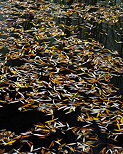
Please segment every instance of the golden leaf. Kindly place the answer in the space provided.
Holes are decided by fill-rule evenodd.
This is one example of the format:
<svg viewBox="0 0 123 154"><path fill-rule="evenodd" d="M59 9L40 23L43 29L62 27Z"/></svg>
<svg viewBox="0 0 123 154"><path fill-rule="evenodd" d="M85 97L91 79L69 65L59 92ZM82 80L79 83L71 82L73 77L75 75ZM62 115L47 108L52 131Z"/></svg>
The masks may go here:
<svg viewBox="0 0 123 154"><path fill-rule="evenodd" d="M13 140L11 141L10 141L4 144L7 145L12 144L17 140Z"/></svg>

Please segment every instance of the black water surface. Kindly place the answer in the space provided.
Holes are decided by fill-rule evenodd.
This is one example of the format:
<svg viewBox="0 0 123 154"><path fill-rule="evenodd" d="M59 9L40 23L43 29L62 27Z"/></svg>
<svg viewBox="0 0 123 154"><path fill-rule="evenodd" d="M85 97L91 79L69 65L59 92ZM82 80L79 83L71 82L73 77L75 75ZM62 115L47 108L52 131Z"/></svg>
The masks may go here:
<svg viewBox="0 0 123 154"><path fill-rule="evenodd" d="M87 39L91 37L92 37L100 42L107 48L115 51L116 50L118 51L121 57L123 57L123 44L121 43L116 43L118 42L122 42L123 40L123 28L122 30L123 25L122 18L119 18L119 20L116 24L112 25L111 25L104 23L100 24L92 21L89 23L94 24L94 28L90 29L86 28L81 28L81 25L86 24L83 19L84 18L78 18L77 14L76 14L74 19L69 17L59 18L58 16L56 19L56 23L57 25L61 23L63 23L65 27L64 29L64 33L65 33L67 37L71 36L71 30L67 28L67 26L74 25L78 25L78 29L76 31L78 34L78 38L83 39ZM31 128L34 127L34 124L39 123L43 123L46 121L51 119L51 117L40 111L33 110L24 112L20 112L18 109L22 104L18 101L17 103L11 104L5 104L0 110L0 129L5 129L16 133L17 134L27 131ZM75 142L76 138L72 131L70 130L63 134L58 130L55 133L50 135L46 140L42 139L39 141L36 136L29 137L29 140L33 142L36 147L48 145L47 146L47 148L53 139L57 139L57 137L62 138L64 138L63 143L70 143ZM65 114L65 111L61 110L55 110L54 113L55 118L57 118L64 123L69 122L67 123L71 126L70 127L76 126L77 127L81 127L88 123L84 122L81 122L77 121L77 117L81 112L80 108L77 108L75 112L70 114ZM99 138L99 144L100 145L95 148L93 148L94 152L94 154L99 153L101 149L107 146L107 144L112 144L112 142L108 140L106 134L102 134L99 127L98 126L94 121L91 126L94 129L93 134L97 134ZM30 14L25 14L20 17L27 20L13 27L17 28L21 28L19 27L22 26L24 30L29 30L34 27L33 23L31 22L34 18L34 15ZM111 83L120 88L119 93L119 94L123 94L123 78L122 76L120 77L116 77L112 78ZM17 58L18 59L9 59L5 66L9 66L13 67L17 66L21 66L25 64L25 61ZM5 47L0 49L0 53L4 53L5 54L9 52L9 51L10 50ZM117 145L122 145L122 139L123 135L119 135ZM41 76L42 80L49 82L50 80L49 76ZM23 7L17 4L16 3L15 7L21 10L25 10L25 9L24 5ZM60 71L61 74L64 75L71 73L70 70L68 71ZM11 34L10 36L15 38L19 38L19 34ZM46 40L51 42L51 44L55 42L57 45L57 43L53 37L53 39L51 38L50 40ZM91 3L89 0L85 2L91 4L95 4L97 2L95 1L91 1ZM22 87L21 92L27 91L31 91L33 89L23 89ZM6 40L7 36L8 35L1 35L0 37ZM4 18L2 14L0 16L0 20L4 22ZM94 8L95 9L90 9L89 12L94 12L98 10ZM18 79L15 76L14 78L10 77L14 82ZM28 150L26 146L20 150L24 151ZM73 1L69 1L66 5L70 5L74 2ZM15 93L14 90L13 92L8 94L12 97ZM84 65L89 68L91 66L90 63ZM16 147L19 145L17 142L12 146ZM65 86L64 89L69 90L70 90L68 86ZM4 99L4 94L3 92L1 98ZM87 32L92 32L91 36L87 34L89 33ZM65 103L68 104L67 100ZM70 69L75 69L71 67ZM10 147L9 148L8 146L8 152ZM77 83L78 79L76 79ZM67 51L64 50L66 53ZM41 40L40 43L42 43ZM41 55L41 53L38 54ZM35 9L37 8L32 8Z"/></svg>
<svg viewBox="0 0 123 154"><path fill-rule="evenodd" d="M0 129L5 129L9 131L15 132L17 134L27 131L31 128L35 126L33 125L41 122L42 123L43 123L48 120L50 120L51 117L50 116L46 116L45 113L39 111L35 111L33 110L24 112L20 112L18 109L22 104L22 103L18 101L19 102L17 102L13 104L7 104L3 106L4 107L0 109Z"/></svg>

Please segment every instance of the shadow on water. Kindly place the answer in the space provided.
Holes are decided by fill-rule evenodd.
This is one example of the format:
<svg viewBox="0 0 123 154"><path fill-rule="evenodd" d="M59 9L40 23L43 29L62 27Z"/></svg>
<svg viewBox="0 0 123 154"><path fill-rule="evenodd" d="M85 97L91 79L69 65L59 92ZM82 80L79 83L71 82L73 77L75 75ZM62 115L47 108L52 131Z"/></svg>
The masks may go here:
<svg viewBox="0 0 123 154"><path fill-rule="evenodd" d="M3 106L5 107L0 110L0 123L3 125L0 125L0 129L6 129L16 133L17 134L27 131L29 130L27 129L34 127L34 124L41 122L43 123L48 120L50 120L50 116L46 116L45 113L38 111L33 111L35 110L24 112L20 112L18 109L18 108L21 104L21 102L19 102L15 104L5 105Z"/></svg>

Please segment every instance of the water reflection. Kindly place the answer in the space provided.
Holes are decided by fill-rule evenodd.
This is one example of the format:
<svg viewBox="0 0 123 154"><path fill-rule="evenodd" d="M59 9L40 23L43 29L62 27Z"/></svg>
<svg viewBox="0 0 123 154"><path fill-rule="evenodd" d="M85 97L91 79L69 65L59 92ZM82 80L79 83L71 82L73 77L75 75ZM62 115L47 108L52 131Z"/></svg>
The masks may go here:
<svg viewBox="0 0 123 154"><path fill-rule="evenodd" d="M100 42L101 43L107 48L114 51L118 51L121 57L123 57L123 22L121 17L119 17L118 22L115 22L117 23L110 25L112 24L104 23L97 23L97 22L93 20L87 21L82 18L78 17L77 14L78 13L74 14L70 17L65 17L63 18L57 17L56 20L57 25L64 23L65 27L69 27L71 24L74 28L74 33L73 35L77 35L78 38L82 40L87 40L90 38L92 38ZM73 34L71 33L72 29L69 29L65 28L64 31L68 38L71 35Z"/></svg>
<svg viewBox="0 0 123 154"><path fill-rule="evenodd" d="M4 9L5 10L7 10L8 9L6 5L6 0L1 0L0 3L0 53L4 54L4 55L10 51L8 50L10 49L6 48L6 40L8 37L8 33L7 26L8 26L5 21L7 18L8 17L5 17ZM3 57L0 58L1 60L2 58Z"/></svg>
<svg viewBox="0 0 123 154"><path fill-rule="evenodd" d="M112 52L116 52L117 51L120 56L123 57L123 20L122 16L120 17L118 17L118 21L116 23L112 24L104 22L99 23L92 19L88 21L83 18L81 18L76 12L72 14L73 15L62 17L56 17L56 23L57 25L64 24L64 32L66 36L67 37L71 37L69 36L73 35L77 37L82 40L86 40L93 39L98 41L103 44L105 48L112 50ZM115 86L119 88L119 92L118 90L119 95L122 95L123 93L123 75L119 76L121 77L114 77L111 79L111 83L115 85ZM98 10L97 8L92 8L88 11L93 12L94 12ZM72 6L67 5L65 8L65 10L73 9L70 7ZM88 4L94 4L97 2L95 1L91 1L92 2ZM113 5L117 3L117 1L116 1L111 4ZM86 3L90 2L90 1L86 1ZM102 3L103 5L106 3ZM84 6L83 4L83 8L84 10ZM73 31L74 29L74 33L72 33ZM71 25L71 30L70 28ZM123 101L123 98L122 99Z"/></svg>
<svg viewBox="0 0 123 154"><path fill-rule="evenodd" d="M112 25L105 22L101 23L96 22L94 19L87 21L88 20L84 20L84 18L79 16L77 12L73 12L72 16L56 17L55 22L56 20L56 25L64 24L66 26L65 27L64 31L68 38L71 35L77 35L78 38L86 40L89 38L91 38L95 39L100 42L107 48L115 51L116 50L118 51L121 57L123 57L123 28L122 30L123 24L123 18L121 17L119 17L117 22ZM0 2L3 2L0 6L1 13L0 16L1 25L0 30L1 34L0 38L4 41L3 42L7 39L7 27L5 27L5 25L9 27L9 23L8 21L7 23L8 25L6 25L5 19L7 18L5 16L4 18L3 7L5 10L6 4L6 0L1 0ZM31 22L34 18L35 17L31 14L26 13L20 17L28 20L24 21L19 25L14 25L15 28L19 28L23 27L25 31L26 30L30 29L34 26L33 25ZM69 2L63 1L56 1L54 0L55 3L60 4L67 4L66 8L64 8L65 10L73 9L75 9L70 6L73 2L73 0L67 1ZM89 0L85 2L84 0L81 2L82 3L84 4L81 6L84 10L85 6L85 4L87 5L89 4L94 5L98 2L95 0L91 1ZM13 14L11 14L11 19L9 19L7 20L10 21L10 26L12 22L15 22L17 18L14 16L19 16L18 12ZM15 4L14 8L15 7L21 10L28 9L23 6L18 5L20 4ZM98 10L98 8L91 8L89 11L90 13ZM72 34L72 27L74 27L74 34ZM113 4L118 3L118 1L113 1ZM39 4L37 2L37 10L39 8ZM80 4L79 0L75 2ZM68 27L69 27L71 25L71 29L70 31ZM102 5L106 4L104 3L106 2L102 2ZM14 37L16 35L11 35L11 37ZM36 9L36 8L32 8L35 9ZM4 54L4 49L3 52Z"/></svg>

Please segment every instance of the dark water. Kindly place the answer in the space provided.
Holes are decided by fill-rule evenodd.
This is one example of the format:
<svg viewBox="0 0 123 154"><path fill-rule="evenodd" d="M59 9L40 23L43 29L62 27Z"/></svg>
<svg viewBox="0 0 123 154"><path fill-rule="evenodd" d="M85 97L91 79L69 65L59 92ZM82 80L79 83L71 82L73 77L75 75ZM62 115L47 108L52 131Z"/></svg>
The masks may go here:
<svg viewBox="0 0 123 154"><path fill-rule="evenodd" d="M104 47L113 51L118 51L120 57L123 57L123 18L122 16L118 17L118 21L117 22L113 24L109 24L105 22L99 23L93 20L93 19L88 21L88 22L82 18L78 16L79 15L75 12L70 16L56 17L55 19L56 25L63 24L64 24L65 28L67 26L72 26L78 27L74 29L74 33L76 34L79 39L83 40L87 40L90 38L94 39L98 41L104 45ZM1 0L0 3L0 12L1 10L0 17L0 22L2 23L0 26L0 42L4 43L0 45L1 46L3 46L3 48L0 48L0 53L4 54L4 55L9 52L9 50L6 46L5 44L8 37L8 32L7 27L10 27L11 23L15 20L12 17L7 21L7 25L6 22L4 22L7 18L4 13L3 9L8 9L6 5L7 0ZM28 21L24 21L21 26L26 30L31 29L33 26L31 22L31 20L34 18L29 14L28 14L23 18L29 19ZM122 77L118 77L118 79L112 79L112 81L115 85L115 82L117 82L117 85L120 89L120 91L123 95L123 77L121 76ZM86 2L84 0L82 1L76 0L76 3L85 3L83 6L83 10L85 7L85 5L90 5L95 5L97 1L94 0L94 1L87 0ZM71 5L73 1L67 3L64 1L56 1L54 0L54 2L58 4L62 4L62 3L66 4L66 8L63 8L66 10L71 8L72 9L70 5ZM116 0L109 3L109 1L102 1L102 5L112 5L112 6L121 2L120 0ZM66 37L68 37L72 35L71 30L64 28L64 32L66 35ZM94 11L95 13L96 9L90 9L89 11L93 13ZM22 9L23 11L24 7L15 6L19 8L17 9ZM12 34L11 37L19 37L15 35L17 34ZM17 28L20 26L16 26L15 24L15 28ZM51 39L51 44L53 41L51 37ZM9 21L10 19L10 26L8 21ZM122 8L120 8L121 10L119 11L122 11Z"/></svg>
<svg viewBox="0 0 123 154"><path fill-rule="evenodd" d="M82 40L87 40L91 38L98 41L104 45L104 47L112 51L113 52L117 51L119 55L119 56L123 58L123 17L118 17L118 21L117 22L113 24L109 24L105 22L100 23L96 22L93 20L88 21L88 22L82 18L78 17L78 14L74 12L73 16L69 17L68 16L60 18L61 17L56 17L56 25L63 24L66 26L72 26L70 25L77 27L74 32L75 32L78 38ZM123 94L123 77L122 75L119 77L113 77L110 82L120 89L119 90L118 93L121 94ZM68 37L72 35L71 30L70 30L66 28L64 31L66 33L66 37ZM95 4L96 1L92 1L88 0L87 2L86 0L86 4ZM113 4L112 5L118 4L120 1L115 1L111 3ZM70 7L68 4L65 10L69 9ZM103 2L104 5L108 4L108 0L107 2ZM89 10L92 12L96 11L95 9L91 9L93 10ZM89 27L92 26L92 28ZM84 0L83 2L85 2ZM84 9L84 6L83 7ZM121 9L122 11L122 8ZM72 18L73 17L75 18Z"/></svg>
<svg viewBox="0 0 123 154"><path fill-rule="evenodd" d="M88 21L88 22L82 18L78 16L78 15L76 12L71 15L73 16L56 17L55 22L56 20L56 25L63 24L66 26L76 26L78 27L74 29L74 33L76 34L79 39L83 40L87 40L90 38L94 39L98 41L104 45L104 47L113 51L118 51L120 57L123 57L123 18L122 16L118 17L118 21L117 22L113 24L109 24L105 22L100 23L96 22L93 20ZM0 53L4 54L4 55L9 52L9 49L4 45L6 42L7 37L8 39L8 32L7 27L9 27L10 26L8 20L6 25L6 22L4 22L7 18L4 13L3 11L4 9L8 9L6 5L7 0L1 0L0 3L0 12L1 10L0 16L0 20L2 24L0 26L0 42L3 42L3 48L0 48ZM28 14L24 17L27 19L29 19L28 21L24 21L22 25L20 26L23 26L25 30L30 29L31 29L33 25L32 24L30 21L31 21L33 17ZM120 89L120 91L123 95L123 88L122 90L123 84L123 78L121 77L117 79L112 79L112 81L115 85L115 82L117 82L117 85ZM79 1L81 0L77 0L74 2L79 3L86 3L83 6L83 10L85 7L85 5L90 5L95 5L97 1L96 0L90 1L91 0L84 1L86 0ZM66 4L66 8L64 8L66 12L66 10L71 8L72 1L68 3L67 3L64 1L61 2L60 0L58 1L54 0L55 3L60 4ZM112 5L112 6L119 3L119 2L123 2L120 0L115 0L115 1L108 2L110 1L102 1L102 4L105 5ZM64 32L66 35L66 37L68 37L73 34L71 34L71 30L64 28ZM14 36L17 34L12 34L11 36L15 38L19 36ZM92 12L92 13L96 11L95 9L91 9L90 12ZM13 20L11 15L10 22L14 21L14 17ZM24 8L17 6L16 7L23 10ZM51 44L53 41L54 40L51 40ZM120 12L123 8L119 8L121 9ZM15 25L16 29L17 28L16 25ZM92 26L91 28L89 27Z"/></svg>
<svg viewBox="0 0 123 154"><path fill-rule="evenodd" d="M82 40L89 40L87 39L92 38L98 41L103 44L105 48L115 51L119 51L118 52L121 57L123 57L123 17L119 17L117 22L113 24L109 24L105 22L101 23L98 23L93 20L88 21L88 23L82 18L78 17L77 13L76 13L72 16L75 18L68 17L60 18L56 18L56 21L57 25L62 24L64 23L66 26L70 26L71 25L76 26L77 24L77 27L75 31L77 35L78 38ZM66 32L68 36L71 35L70 29L69 31L66 31ZM92 27L92 28L89 27L89 23ZM92 12L94 11L93 9Z"/></svg>
<svg viewBox="0 0 123 154"><path fill-rule="evenodd" d="M56 24L58 25L62 23L63 24L67 26L73 25L74 26L78 25L75 31L77 33L77 37L83 40L88 40L88 38L93 38L100 42L101 43L107 48L114 51L118 51L118 52L122 58L123 56L123 18L122 16L118 18L118 21L112 25L107 23L98 23L93 20L88 21L88 24L83 18L79 17L77 13L73 13L73 15L68 17L69 16L60 17L56 17ZM0 31L2 35L0 35L0 38L4 41L7 37L6 32L7 34L7 29L6 29L2 28L5 26L3 22L3 25L0 26ZM77 0L74 2L79 3L84 3L86 4L82 7L85 8L85 5L95 5L97 1L95 0L91 0L84 1L86 0L79 1L81 0ZM109 4L112 5L118 4L118 3L123 1L119 0L115 0L110 4L108 0L106 1L102 1L102 4L105 5ZM25 27L25 31L26 29L30 29L32 28L32 24L30 22L26 21L21 26ZM70 8L70 3L66 3L65 1L59 1L61 0L56 1L54 0L55 3L60 4L67 4L66 10ZM0 3L3 2L5 2L0 5L1 12L4 9L2 8L6 8L3 4L8 0L1 0ZM6 17L4 17L4 13L0 13L0 21L3 21L6 19L8 18ZM10 52L5 49L3 49L2 53L5 53ZM68 36L71 35L69 31L64 31ZM96 11L95 9L91 9L90 12L92 12L92 13ZM89 22L92 26L91 30L90 27L88 25ZM26 18L31 19L31 15ZM22 8L18 6L19 9L25 9L23 8ZM71 0L71 5L73 1L74 0ZM11 21L14 21L14 19L11 19ZM5 28L8 26L6 24L6 26ZM7 22L8 24L10 23L8 22ZM91 35L89 34L90 32L91 34ZM122 11L122 8L121 9Z"/></svg>
<svg viewBox="0 0 123 154"><path fill-rule="evenodd" d="M63 24L64 26L63 30L66 35L66 37L71 37L69 36L73 35L71 29L66 28L70 26L76 27L74 30L74 35L75 33L78 39L85 40L94 39L98 41L104 45L104 47L109 49L113 51L118 51L119 54L122 58L123 56L123 18L119 17L117 22L116 23L112 25L107 23L98 23L93 20L89 20L88 22L82 18L80 18L76 12L71 16L56 17L55 19L56 25L58 25ZM23 132L27 130L28 130L28 128L33 126L34 122L39 123L37 122L44 121L45 121L46 117L45 116L42 112L35 112L31 111L24 113L22 113L18 112L18 104L17 106L13 105L5 105L3 109L0 111L0 115L2 115L0 118L0 122L4 124L0 128L0 129L5 128L9 130L14 131L17 133ZM0 53L4 54L5 56L9 51L9 50L6 45L6 39L11 35L11 39L20 37L19 36L16 32L16 34L10 33L8 31L8 26L10 29L12 22L15 22L15 20L12 16L12 14L11 13L11 18L8 19L2 11L7 8L2 5L0 5L0 11L2 12L0 15L0 20L2 24L0 26L0 40L1 44L2 48L0 48ZM34 26L31 21L33 20L34 16L28 13L21 17L27 20L22 23L20 24L22 25L16 25L15 23L14 27L18 29L20 26L24 28L24 30L29 30ZM116 77L112 78L111 83L112 83L119 88L118 94L123 94L123 76L119 76L121 77ZM16 67L17 66L21 63L23 63L23 61L19 61L12 60L14 61L8 61L7 66L12 65L10 66L14 66L13 63L16 63ZM106 137L98 132L99 128L100 127L96 127L95 132L97 134L100 136L100 140L106 140ZM77 115L73 116L68 115L68 117L67 117L71 123L75 122L76 117L77 119ZM64 7L65 11L68 9L73 8L69 5L72 3L67 3L63 1L63 3L67 4L65 8ZM82 0L88 4L92 4L94 5L96 1L92 0L88 0L86 1ZM53 44L55 40L51 37L52 38L47 41L49 41L51 46ZM18 5L15 6L19 9L20 9L24 10L25 8ZM62 116L63 113L58 113L59 111L55 114L57 115L60 114L63 121L65 121ZM92 13L97 10L93 9L90 10ZM69 142L74 142L76 138L74 138ZM16 14L17 16L19 18L19 14L14 13L14 18ZM55 1L53 2L60 3L62 2L61 1ZM68 141L70 139L67 135L66 137ZM1 0L0 2L6 2L5 0ZM49 115L48 120L52 119ZM95 153L97 153L98 149L97 150L96 148ZM83 1L79 1L75 0L78 2L82 2ZM116 2L115 0L113 4L117 3ZM3 22L6 20L7 18L7 22ZM95 122L93 125L96 126ZM21 122L23 122L23 126L22 124ZM57 138L57 134L56 132L56 136ZM9 118L8 116L9 113Z"/></svg>

